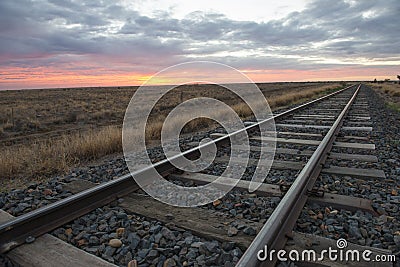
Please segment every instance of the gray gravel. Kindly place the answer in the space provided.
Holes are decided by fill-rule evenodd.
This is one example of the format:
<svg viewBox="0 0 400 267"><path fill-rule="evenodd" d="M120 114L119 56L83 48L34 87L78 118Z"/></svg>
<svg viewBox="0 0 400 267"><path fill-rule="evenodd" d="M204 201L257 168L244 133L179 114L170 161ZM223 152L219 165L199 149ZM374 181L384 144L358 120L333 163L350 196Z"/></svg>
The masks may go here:
<svg viewBox="0 0 400 267"><path fill-rule="evenodd" d="M226 266L234 265L242 254L242 251L232 243L223 243L216 241L209 241L192 234L191 232L181 229L170 223L166 225L132 214L128 214L122 209L118 207L118 203L114 203L98 209L54 231L53 235L82 249L88 252L101 257L120 266L126 266L131 260L136 260L139 266L162 266L167 263L171 266L223 266L226 262L230 263ZM117 240L122 242L114 242Z"/></svg>
<svg viewBox="0 0 400 267"><path fill-rule="evenodd" d="M369 105L368 113L372 116L373 130L370 134L372 142L376 145L376 151L349 149L332 149L336 152L369 154L374 154L378 157L379 163L369 163L344 160L328 160L327 165L348 167L369 168L381 169L386 173L386 179L376 180L362 180L347 176L340 176L323 174L317 183L318 187L322 186L328 192L370 199L375 210L379 215L375 217L368 213L362 212L351 212L343 210L335 210L331 207L324 207L316 205L307 205L302 212L295 230L302 232L315 234L334 239L345 238L352 243L391 250L394 254L399 255L400 251L400 214L399 210L400 204L400 128L400 115L387 108L378 96L372 90L368 89L361 93L368 99ZM366 136L357 131L341 131L342 135L353 135Z"/></svg>

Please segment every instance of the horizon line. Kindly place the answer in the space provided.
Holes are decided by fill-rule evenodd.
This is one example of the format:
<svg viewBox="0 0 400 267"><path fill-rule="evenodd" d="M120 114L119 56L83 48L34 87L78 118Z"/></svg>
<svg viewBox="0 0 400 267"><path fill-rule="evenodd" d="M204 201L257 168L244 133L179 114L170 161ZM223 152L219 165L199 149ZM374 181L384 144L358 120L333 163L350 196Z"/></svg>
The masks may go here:
<svg viewBox="0 0 400 267"><path fill-rule="evenodd" d="M121 87L117 89L133 87L137 87L164 86L175 86L173 87L184 85L201 85L199 84L206 85L219 84L223 85L232 84L241 84L239 83L200 83L192 82L194 83L182 84L178 85L174 84L165 84L143 85L145 84L139 85L117 85L109 86L105 85L91 86L82 86L60 87L45 87L23 88L8 88L6 89L0 88L0 91L12 91L33 90L49 90L72 89L85 89L108 88L114 88ZM285 83L324 83L347 82L373 82L373 80L324 80L302 81L284 81L262 82L254 82L254 84L262 84ZM384 79L386 80L377 80L377 82L381 81L382 82L397 82L397 80L388 79L390 80Z"/></svg>

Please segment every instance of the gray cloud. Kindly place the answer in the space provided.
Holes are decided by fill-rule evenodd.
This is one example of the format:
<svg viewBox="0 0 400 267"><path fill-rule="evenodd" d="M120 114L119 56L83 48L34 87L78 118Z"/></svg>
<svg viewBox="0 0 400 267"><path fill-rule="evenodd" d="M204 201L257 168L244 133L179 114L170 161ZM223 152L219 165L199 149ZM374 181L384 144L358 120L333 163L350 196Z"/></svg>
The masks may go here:
<svg viewBox="0 0 400 267"><path fill-rule="evenodd" d="M266 22L238 21L227 18L223 14L207 13L199 11L189 14L183 19L175 19L167 12L159 12L157 16L148 17L116 1L86 1L58 0L38 1L20 0L16 1L6 0L0 2L0 65L37 65L68 60L68 55L82 56L87 60L98 57L113 64L121 63L125 67L131 62L131 68L146 67L155 69L171 64L198 58L218 61L245 68L291 68L295 69L332 68L335 64L320 60L329 58L343 60L342 64L358 65L363 63L355 61L359 59L380 60L386 58L399 59L400 38L397 33L400 22L400 4L399 0L361 1L345 1L315 0L309 3L303 11L292 13L281 19Z"/></svg>

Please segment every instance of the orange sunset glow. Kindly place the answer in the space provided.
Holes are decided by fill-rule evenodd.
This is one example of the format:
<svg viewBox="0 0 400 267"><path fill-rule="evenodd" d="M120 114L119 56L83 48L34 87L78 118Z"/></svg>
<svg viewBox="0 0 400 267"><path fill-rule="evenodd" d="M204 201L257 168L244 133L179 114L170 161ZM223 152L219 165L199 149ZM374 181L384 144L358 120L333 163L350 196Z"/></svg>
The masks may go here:
<svg viewBox="0 0 400 267"><path fill-rule="evenodd" d="M98 74L94 75L68 71L42 68L42 69L29 72L16 68L0 71L0 81L1 89L59 88L66 87L127 86L140 86L152 77L152 73L145 74L137 73L115 73L111 74L105 73L101 73L101 70L97 70ZM272 70L274 71L265 70L261 71L257 70L240 70L254 82L303 81L318 81L341 80L354 81L380 79L395 78L395 69L370 69L366 70L360 69L344 69L307 71L299 70ZM160 85L180 83L179 80L168 79L168 80L153 79L151 85ZM224 83L229 82L229 76L224 79L220 79L219 82ZM203 79L198 80L206 80L210 77L205 74ZM392 76L388 75L392 72Z"/></svg>

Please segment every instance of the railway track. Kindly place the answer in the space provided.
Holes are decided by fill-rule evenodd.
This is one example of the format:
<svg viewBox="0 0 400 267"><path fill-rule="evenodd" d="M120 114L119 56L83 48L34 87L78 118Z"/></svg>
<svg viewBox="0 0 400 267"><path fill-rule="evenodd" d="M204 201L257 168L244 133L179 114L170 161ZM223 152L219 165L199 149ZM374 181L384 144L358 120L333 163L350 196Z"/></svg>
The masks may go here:
<svg viewBox="0 0 400 267"><path fill-rule="evenodd" d="M323 174L361 177L365 179L380 179L385 178L384 172L378 169L335 166L335 161L348 160L355 162L377 162L377 158L370 151L374 150L374 144L369 142L369 133L373 130L369 123L368 104L362 93L364 85L354 85L286 111L260 122L247 122L247 127L239 132L228 135L221 133L210 134L218 148L218 157L209 169L200 173L179 172L168 160L161 160L154 164L155 169L169 180L196 185L212 182L229 160L231 136L247 131L250 136L252 157L249 161L248 170L256 162L261 138L269 138L254 135L262 124L275 119L277 131L277 146L271 173L275 170L285 170L292 174L288 179L273 180L273 175L268 176L265 183L254 192L256 196L280 198L274 211L264 213L265 218L251 221L251 211L246 214L245 218L236 220L253 225L253 229L260 229L254 239L251 233L247 235L232 233L232 226L216 226L222 228L220 232L206 226L216 224L220 219L203 208L197 208L190 213L187 209L172 207L160 204L140 193L140 189L129 174L82 191L89 184L77 186L73 195L49 205L32 211L0 225L0 253L6 253L27 242L29 243L41 236L119 198L124 197L122 207L140 215L166 223L173 221L176 226L189 230L201 236L222 241L236 242L243 250L247 249L236 265L241 266L274 266L277 262L277 256L270 260L260 261L257 256L266 246L278 250L287 247L288 240L305 239L303 235L293 234L296 223L306 203L315 203L333 208L353 211L360 210L376 215L369 200L326 192L318 178ZM207 144L198 145L198 141L183 145L188 149L175 157L195 159L199 156L200 150L206 148ZM245 174L243 179L237 185L234 192L247 192L250 182ZM179 217L180 213L189 214L198 220L198 225ZM146 175L147 168L131 174L135 176ZM374 254L388 252L371 248ZM164 218L164 213L173 214L175 218ZM210 205L210 209L219 207L218 201ZM231 182L227 177L219 183L224 184ZM247 164L236 159L238 164ZM220 233L228 231L228 236ZM235 224L233 219L230 224Z"/></svg>

